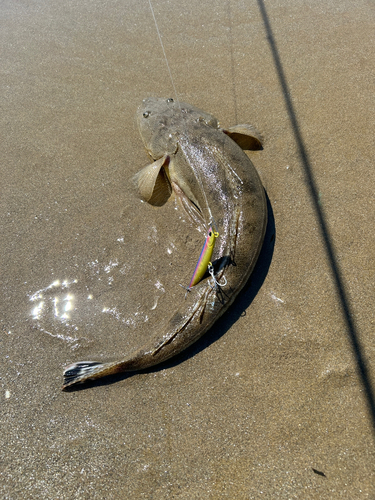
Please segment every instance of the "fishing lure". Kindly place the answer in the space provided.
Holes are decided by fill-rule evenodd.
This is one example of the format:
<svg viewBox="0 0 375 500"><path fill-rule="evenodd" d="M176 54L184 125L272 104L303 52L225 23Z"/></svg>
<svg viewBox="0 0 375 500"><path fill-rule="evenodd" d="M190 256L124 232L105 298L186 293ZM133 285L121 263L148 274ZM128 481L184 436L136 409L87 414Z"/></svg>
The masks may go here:
<svg viewBox="0 0 375 500"><path fill-rule="evenodd" d="M206 239L196 266L188 288L188 290L199 282L207 271L210 265L212 268L211 259L215 244L216 238L218 238L219 234L218 232L213 230L210 225L207 235Z"/></svg>

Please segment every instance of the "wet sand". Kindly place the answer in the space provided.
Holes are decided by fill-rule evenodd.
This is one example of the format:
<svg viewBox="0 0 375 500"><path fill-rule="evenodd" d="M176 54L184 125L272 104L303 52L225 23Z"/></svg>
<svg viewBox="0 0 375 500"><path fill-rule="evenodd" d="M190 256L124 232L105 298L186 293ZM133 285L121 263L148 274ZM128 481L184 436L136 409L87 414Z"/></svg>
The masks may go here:
<svg viewBox="0 0 375 500"><path fill-rule="evenodd" d="M1 215L1 383L0 492L3 499L113 499L117 498L242 499L373 499L375 494L373 441L375 421L372 388L374 377L374 195L373 6L367 1L315 2L190 2L179 5L154 1L154 9L179 98L216 115L223 126L253 123L265 137L264 150L249 155L260 174L271 205L265 243L254 275L230 310L204 338L177 358L146 373L117 377L69 394L61 392L63 366L82 359L113 360L144 342L183 297L179 283L188 284L203 239L171 201L159 209L139 201L130 178L149 162L135 124L134 114L143 97L174 95L148 2L51 1L1 3Z"/></svg>

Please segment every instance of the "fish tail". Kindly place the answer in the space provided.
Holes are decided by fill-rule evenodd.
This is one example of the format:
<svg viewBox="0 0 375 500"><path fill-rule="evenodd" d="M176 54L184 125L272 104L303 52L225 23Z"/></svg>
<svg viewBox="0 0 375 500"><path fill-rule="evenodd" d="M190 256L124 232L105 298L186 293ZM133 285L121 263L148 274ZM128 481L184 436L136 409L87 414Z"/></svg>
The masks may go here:
<svg viewBox="0 0 375 500"><path fill-rule="evenodd" d="M94 380L101 377L105 375L109 375L115 372L114 368L113 363L103 363L91 361L80 361L72 364L65 368L63 373L64 379L62 390L65 390L70 387L74 385L82 383L88 380Z"/></svg>

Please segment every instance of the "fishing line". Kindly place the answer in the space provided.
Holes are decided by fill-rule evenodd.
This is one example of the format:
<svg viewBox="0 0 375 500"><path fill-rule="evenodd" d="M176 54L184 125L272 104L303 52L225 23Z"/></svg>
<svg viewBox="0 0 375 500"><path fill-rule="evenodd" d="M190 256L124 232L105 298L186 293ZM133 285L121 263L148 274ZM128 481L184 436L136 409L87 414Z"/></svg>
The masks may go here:
<svg viewBox="0 0 375 500"><path fill-rule="evenodd" d="M180 109L181 109L180 103L176 89L172 75L168 61L164 47L162 40L162 38L160 32L154 12L153 6L152 5L151 0L148 0L150 8L153 18L157 33L161 46L166 64L169 74L171 82L173 87L176 100Z"/></svg>
<svg viewBox="0 0 375 500"><path fill-rule="evenodd" d="M148 0L149 6L151 11L155 26L166 64L178 106L181 112L184 124L185 122L177 92L174 81L165 50L161 35L156 18L152 4L151 0ZM201 177L199 170L193 167L194 163L193 161L189 163L193 170L196 177L200 186L200 188L206 203L206 210L208 211L209 217L208 226L212 225L217 229L211 210L209 206L207 198ZM226 282L224 277L225 281L222 285L216 280L214 276L214 272L212 264L208 268L209 273L213 279L216 286L225 286ZM188 136L186 132L186 126L185 128L185 139L188 143Z"/></svg>
<svg viewBox="0 0 375 500"><path fill-rule="evenodd" d="M172 74L166 54L160 31L158 25L152 4L151 0L148 1L153 18L155 26L160 43L172 85L178 106L180 109L183 119L183 124L185 122L180 103ZM200 173L193 166L193 162L191 162L191 168L192 168L200 186L203 196L205 200L207 209L209 213L209 220L207 226L209 227L210 225L215 223L212 214L210 207L209 208L207 197L204 188ZM186 127L184 127L186 140L188 143L188 137L186 131Z"/></svg>

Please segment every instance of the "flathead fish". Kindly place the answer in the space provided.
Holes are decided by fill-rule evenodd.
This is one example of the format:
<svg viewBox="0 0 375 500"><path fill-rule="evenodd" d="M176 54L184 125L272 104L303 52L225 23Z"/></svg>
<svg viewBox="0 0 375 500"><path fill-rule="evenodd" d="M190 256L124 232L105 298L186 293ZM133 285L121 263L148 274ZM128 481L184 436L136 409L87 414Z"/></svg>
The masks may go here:
<svg viewBox="0 0 375 500"><path fill-rule="evenodd" d="M205 277L201 266L198 278L190 283L189 291L164 326L150 339L148 343L119 361L104 363L92 361L75 362L64 370L64 389L83 382L122 372L141 370L162 362L181 352L202 336L229 307L248 279L257 261L264 237L267 220L267 208L264 190L259 177L251 161L243 151L261 149L261 137L250 125L239 125L226 129L221 129L215 117L193 106L171 99L149 98L144 100L137 113L138 126L146 149L154 161L139 172L135 179L141 197L150 204L160 206L166 203L173 192L185 212L206 235L210 229L221 234L215 245L210 273Z"/></svg>

